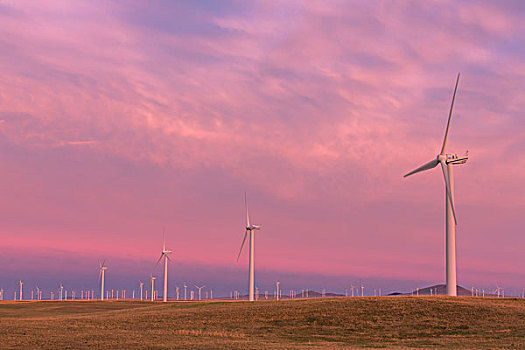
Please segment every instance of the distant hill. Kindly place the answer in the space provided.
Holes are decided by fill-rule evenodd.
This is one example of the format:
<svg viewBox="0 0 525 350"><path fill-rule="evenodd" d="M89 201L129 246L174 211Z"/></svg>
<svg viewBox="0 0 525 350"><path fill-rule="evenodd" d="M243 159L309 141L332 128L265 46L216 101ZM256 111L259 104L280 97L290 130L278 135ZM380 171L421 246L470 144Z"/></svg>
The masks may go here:
<svg viewBox="0 0 525 350"><path fill-rule="evenodd" d="M446 284L439 284L423 288L406 293L398 292L389 293L388 296L396 296L417 295L421 296L440 295L446 295ZM295 299L306 298L322 298L322 293L320 292L309 290L307 296L305 290L304 294L298 292L295 296ZM472 291L461 286L457 286L457 296L472 296ZM331 292L326 292L324 297L345 297L345 295ZM487 290L484 295L487 297L496 297L497 295L490 293ZM291 299L290 296L283 293L280 300ZM238 300L248 300L248 295L240 295ZM267 300L275 300L274 294L270 293L268 296ZM260 293L257 299L262 300L266 299L264 294ZM480 294L477 296L482 296L481 291L477 290ZM231 299L226 297L220 299Z"/></svg>
<svg viewBox="0 0 525 350"><path fill-rule="evenodd" d="M399 295L446 295L446 284L438 284L430 287L422 288L416 291L405 293L397 292L388 294L392 296ZM460 286L457 286L457 296L472 296L472 291ZM492 297L496 295L485 292L485 297Z"/></svg>

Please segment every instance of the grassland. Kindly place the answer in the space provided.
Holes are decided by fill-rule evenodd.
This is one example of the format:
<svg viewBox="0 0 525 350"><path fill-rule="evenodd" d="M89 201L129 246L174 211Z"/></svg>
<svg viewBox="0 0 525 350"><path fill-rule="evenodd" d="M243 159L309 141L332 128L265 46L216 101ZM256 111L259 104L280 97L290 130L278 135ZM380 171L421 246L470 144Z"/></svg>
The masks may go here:
<svg viewBox="0 0 525 350"><path fill-rule="evenodd" d="M420 348L491 349L498 348L525 349L525 299L497 299L433 297L365 297L304 300L245 302L181 302L159 303L122 301L108 302L69 301L65 302L0 302L0 349L16 348L73 349L91 348L148 349L264 349L391 348Z"/></svg>

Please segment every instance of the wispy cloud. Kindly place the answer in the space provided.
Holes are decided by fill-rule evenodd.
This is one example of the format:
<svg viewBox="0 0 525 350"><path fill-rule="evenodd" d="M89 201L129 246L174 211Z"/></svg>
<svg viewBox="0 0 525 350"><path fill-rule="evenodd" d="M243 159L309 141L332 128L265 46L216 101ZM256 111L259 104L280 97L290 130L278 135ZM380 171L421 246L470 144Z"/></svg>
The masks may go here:
<svg viewBox="0 0 525 350"><path fill-rule="evenodd" d="M158 0L147 5L100 1L5 2L0 8L0 82L0 140L7 167L14 173L9 190L18 205L11 205L11 218L23 218L28 236L46 224L67 242L83 236L67 238L61 218L67 215L74 224L92 228L90 236L107 236L111 230L94 222L114 223L132 217L131 234L115 233L135 243L143 236L132 227L145 228L163 220L189 234L186 259L195 259L200 246L221 237L224 250L237 245L235 218L239 204L234 194L249 189L260 201L259 213L281 238L261 238L261 244L282 243L283 253L275 262L261 254L264 264L290 264L292 269L301 269L304 255L326 261L339 246L352 251L339 262L322 268L341 271L358 260L391 254L393 249L416 256L429 246L440 265L443 207L440 175L426 174L403 182L402 174L428 160L439 150L456 72L462 73L450 139L450 151L461 153L469 148L472 160L457 171L458 210L463 233L459 246L474 246L485 256L496 244L501 252L510 241L524 243L517 223L524 204L524 122L521 114L525 107L523 7L519 2L346 2L317 1L276 3L257 1L245 3L171 2ZM503 222L501 241L477 243L476 237L493 235L489 221ZM514 252L498 255L502 268L524 258ZM213 218L224 224L214 232L196 229ZM25 184L39 189L27 199L15 195ZM209 253L210 262L229 264L227 253ZM298 225L305 237L284 234L291 223ZM46 217L32 213L45 207ZM405 242L413 239L415 243L408 252ZM377 238L385 244L376 250ZM215 251L210 243L201 249ZM33 174L42 170L44 180ZM107 250L118 242L109 240ZM502 211L489 218L491 210ZM180 215L163 208L175 208Z"/></svg>

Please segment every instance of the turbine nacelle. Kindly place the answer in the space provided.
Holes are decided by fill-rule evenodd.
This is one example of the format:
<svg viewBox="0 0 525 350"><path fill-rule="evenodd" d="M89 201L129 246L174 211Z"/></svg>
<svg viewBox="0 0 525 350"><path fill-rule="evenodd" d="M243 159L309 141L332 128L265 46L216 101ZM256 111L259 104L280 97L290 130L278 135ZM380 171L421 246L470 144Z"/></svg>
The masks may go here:
<svg viewBox="0 0 525 350"><path fill-rule="evenodd" d="M261 228L261 226L254 225L250 225L246 227L246 230L251 231L256 230L260 230Z"/></svg>
<svg viewBox="0 0 525 350"><path fill-rule="evenodd" d="M446 157L445 162L448 164L458 165L459 164L464 164L467 162L468 158L468 152L464 155L450 154L446 154Z"/></svg>

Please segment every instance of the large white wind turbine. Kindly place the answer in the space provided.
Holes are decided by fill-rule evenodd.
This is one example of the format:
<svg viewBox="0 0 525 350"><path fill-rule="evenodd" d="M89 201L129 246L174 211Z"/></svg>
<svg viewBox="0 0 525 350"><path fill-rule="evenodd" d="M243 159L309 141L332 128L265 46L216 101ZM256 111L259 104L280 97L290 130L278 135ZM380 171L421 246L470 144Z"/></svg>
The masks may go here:
<svg viewBox="0 0 525 350"><path fill-rule="evenodd" d="M103 263L99 263L99 279L101 283L101 301L105 300L104 299L104 292L105 274L105 270L107 270L109 268L104 265L105 261L101 262Z"/></svg>
<svg viewBox="0 0 525 350"><path fill-rule="evenodd" d="M459 156L455 154L447 154L446 149L452 113L460 75L458 74L450 108L447 125L441 150L437 157L429 162L403 176L406 177L416 173L434 168L440 164L442 169L445 185L446 209L446 291L448 296L457 296L456 266L455 227L457 223L454 202L454 190L453 165L462 164L466 163L468 159L468 152L464 155Z"/></svg>
<svg viewBox="0 0 525 350"><path fill-rule="evenodd" d="M249 232L250 238L249 263L249 301L255 301L254 294L255 285L254 280L254 250L255 230L260 230L262 226L258 226L250 224L249 217L247 200L247 196L245 192L245 199L246 217L247 223L246 223L244 239L243 239L240 250L237 260L238 261L240 256L242 252L243 247L248 234Z"/></svg>
<svg viewBox="0 0 525 350"><path fill-rule="evenodd" d="M167 256L173 252L169 250L166 250L165 239L165 229L163 232L163 248L160 256L157 262L157 266L163 257L164 259L164 285L163 298L163 302L167 302L167 296L168 288L167 283L168 263L169 257Z"/></svg>

